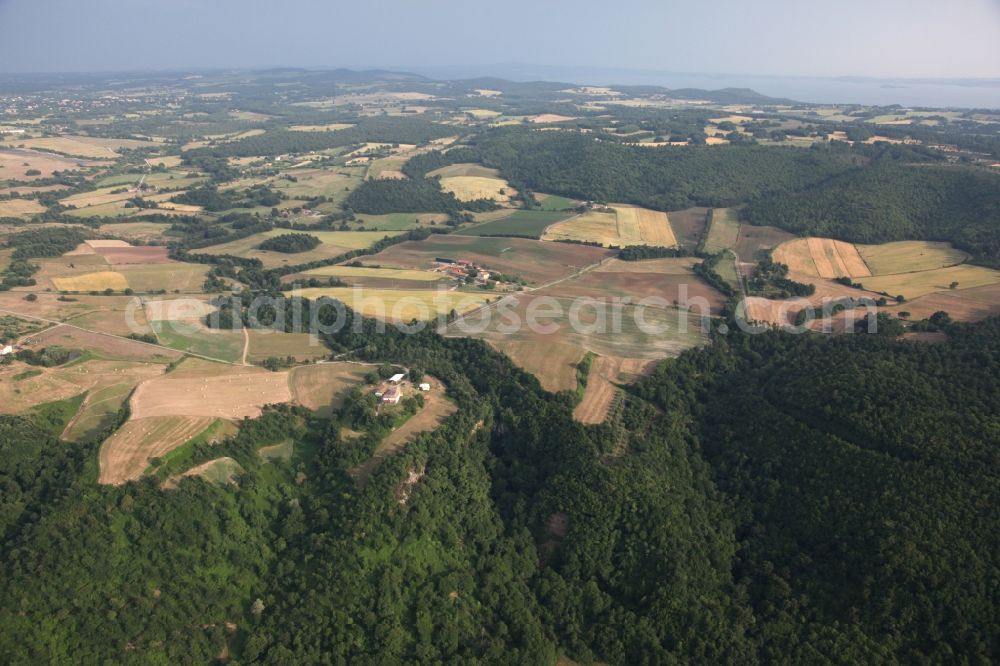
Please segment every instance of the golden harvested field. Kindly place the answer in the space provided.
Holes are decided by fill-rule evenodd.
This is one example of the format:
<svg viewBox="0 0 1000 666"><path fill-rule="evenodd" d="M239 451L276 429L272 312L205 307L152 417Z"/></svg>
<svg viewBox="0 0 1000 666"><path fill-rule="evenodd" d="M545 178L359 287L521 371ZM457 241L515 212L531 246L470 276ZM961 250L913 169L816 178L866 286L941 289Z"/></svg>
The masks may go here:
<svg viewBox="0 0 1000 666"><path fill-rule="evenodd" d="M441 186L444 191L453 193L459 201L472 201L482 199L490 199L500 203L505 203L509 200L513 190L505 179L476 176L450 176L441 179Z"/></svg>
<svg viewBox="0 0 1000 666"><path fill-rule="evenodd" d="M538 378L543 388L549 392L574 391L577 385L576 368L585 353L581 347L553 342L539 342L494 340L490 343L500 351L506 354L517 366Z"/></svg>
<svg viewBox="0 0 1000 666"><path fill-rule="evenodd" d="M666 213L626 205L616 205L608 210L593 210L549 226L541 239L546 240L572 240L592 242L598 242L605 246L623 247L630 245L644 245L671 246L678 244Z"/></svg>
<svg viewBox="0 0 1000 666"><path fill-rule="evenodd" d="M549 114L541 114L530 118L530 122L537 124L555 123L564 122L577 119L573 117L561 115L548 113Z"/></svg>
<svg viewBox="0 0 1000 666"><path fill-rule="evenodd" d="M298 361L304 361L321 358L328 356L332 352L318 338L307 333L289 333L270 330L260 330L248 329L249 343L247 358L248 362L261 361L271 357L285 358L289 356L293 357Z"/></svg>
<svg viewBox="0 0 1000 666"><path fill-rule="evenodd" d="M346 390L362 383L366 374L375 367L354 363L334 362L302 366L291 369L288 374L288 381L294 402L314 411L321 416L329 416L333 409L339 405Z"/></svg>
<svg viewBox="0 0 1000 666"><path fill-rule="evenodd" d="M100 470L99 483L117 485L140 478L149 465L150 459L162 456L193 438L210 426L216 419L209 417L179 416L161 416L146 418L131 418L102 444L99 455Z"/></svg>
<svg viewBox="0 0 1000 666"><path fill-rule="evenodd" d="M0 217L28 217L46 211L45 207L33 199L12 199L5 201L0 201Z"/></svg>
<svg viewBox="0 0 1000 666"><path fill-rule="evenodd" d="M883 275L931 270L961 264L968 259L969 255L945 242L911 241L902 241L875 245L858 245L857 249L873 275Z"/></svg>
<svg viewBox="0 0 1000 666"><path fill-rule="evenodd" d="M200 293L209 268L207 265L172 261L168 263L158 263L146 265L124 265L116 266L117 271L124 275L131 287L138 292L148 292L164 289L170 292L176 291Z"/></svg>
<svg viewBox="0 0 1000 666"><path fill-rule="evenodd" d="M772 254L774 261L788 265L791 271L824 278L850 277L855 278L867 277L872 274L858 250L853 244L826 238L809 237L788 241L775 248Z"/></svg>
<svg viewBox="0 0 1000 666"><path fill-rule="evenodd" d="M145 306L146 316L149 321L178 321L196 324L204 317L214 312L217 308L201 298L170 298L151 300L145 300Z"/></svg>
<svg viewBox="0 0 1000 666"><path fill-rule="evenodd" d="M442 278L441 274L430 271L407 269L381 268L359 266L337 265L317 268L306 271L302 275L313 277L332 277L389 280L397 280L411 282L423 282L427 283L440 281Z"/></svg>
<svg viewBox="0 0 1000 666"><path fill-rule="evenodd" d="M474 163L457 163L434 170L427 173L427 177L440 177L444 178L465 176L470 177L495 178L499 179L499 170L490 168Z"/></svg>
<svg viewBox="0 0 1000 666"><path fill-rule="evenodd" d="M93 249L118 248L126 248L131 247L130 244L125 241L119 240L105 240L96 239L92 240L88 240L84 241L84 244Z"/></svg>
<svg viewBox="0 0 1000 666"><path fill-rule="evenodd" d="M639 242L630 244L644 244L657 246L670 247L678 245L667 214L659 211L655 211L635 206L615 205L623 241L631 241L638 231Z"/></svg>
<svg viewBox="0 0 1000 666"><path fill-rule="evenodd" d="M39 368L16 362L0 367L0 414L19 413L45 402L67 399L85 392L93 392L94 396L89 395L81 407L86 411L88 402L98 399L102 391L116 385L125 385L129 390L142 380L162 374L165 365L161 363L152 363L95 358L52 368ZM14 381L14 376L32 369L39 370L40 374Z"/></svg>
<svg viewBox="0 0 1000 666"><path fill-rule="evenodd" d="M220 364L216 375L201 377L175 377L173 373L145 381L137 387L130 402L133 419L141 419L149 417L178 415L232 419L255 418L260 415L262 405L289 402L292 398L288 383L287 373L274 373L261 369L248 366L228 366Z"/></svg>
<svg viewBox="0 0 1000 666"><path fill-rule="evenodd" d="M143 242L168 240L166 233L169 228L169 224L150 222L121 222L123 223L101 225L97 230L103 234L113 234L130 240Z"/></svg>
<svg viewBox="0 0 1000 666"><path fill-rule="evenodd" d="M101 271L74 276L52 277L51 282L58 291L79 292L102 291L109 288L115 291L122 291L130 286L124 274L114 271Z"/></svg>
<svg viewBox="0 0 1000 666"><path fill-rule="evenodd" d="M704 252L713 254L728 249L733 249L736 245L740 231L740 224L736 211L724 208L715 208L711 213L710 226L703 245Z"/></svg>
<svg viewBox="0 0 1000 666"><path fill-rule="evenodd" d="M37 187L23 186L0 188L0 196L4 196L13 194L28 195L42 193L62 191L70 188L65 185L47 185ZM0 177L2 177L2 172L0 172Z"/></svg>
<svg viewBox="0 0 1000 666"><path fill-rule="evenodd" d="M22 142L27 148L49 150L59 153L83 157L109 159L118 157L117 149L124 148L131 149L155 146L154 142L127 139L116 139L80 136L66 136L62 137L49 137L29 139Z"/></svg>
<svg viewBox="0 0 1000 666"><path fill-rule="evenodd" d="M598 242L605 246L617 245L619 237L618 233L617 216L614 212L607 212L591 211L548 227L543 235L541 240L570 240L594 242Z"/></svg>
<svg viewBox="0 0 1000 666"><path fill-rule="evenodd" d="M91 191L71 195L61 200L61 204L78 208L83 208L91 206L99 206L105 204L127 200L136 196L135 192L126 191L124 192L116 192L116 190L126 189L123 185L115 185Z"/></svg>
<svg viewBox="0 0 1000 666"><path fill-rule="evenodd" d="M60 295L55 293L37 292L37 300L33 302L24 301L24 292L10 291L0 293L0 309L9 311L29 317L74 322L76 318L92 313L103 313L123 319L128 310L136 310L135 306L129 304L136 299L124 296L91 296L87 294L74 295L71 302L59 300ZM139 308L135 318L138 323L145 325L146 321ZM98 330L105 330L105 327L94 327Z"/></svg>
<svg viewBox="0 0 1000 666"><path fill-rule="evenodd" d="M865 289L891 295L889 296L902 295L907 299L914 299L934 292L949 291L952 282L958 282L958 291L968 288L979 287L1000 283L1000 271L978 266L963 264L957 266L917 272L864 278L860 280Z"/></svg>
<svg viewBox="0 0 1000 666"><path fill-rule="evenodd" d="M257 247L267 238L291 233L289 229L275 229L268 232L253 235L236 241L194 250L194 254L227 254L243 257L260 259L266 268L273 268L288 265L298 265L318 260L336 257L350 250L367 248L386 237L396 235L401 232L383 231L368 232L350 231L339 232L329 231L309 231L308 233L319 238L323 243L315 249L299 253L286 253L261 250Z"/></svg>
<svg viewBox="0 0 1000 666"><path fill-rule="evenodd" d="M340 287L326 287L324 288L309 288L299 291L304 298L314 299L324 296L342 301L346 305L365 316L377 318L385 321L407 323L414 319L422 321L446 315L454 309L460 313L464 313L486 304L490 298L490 293L485 291L473 292L450 291L445 289L387 289Z"/></svg>
<svg viewBox="0 0 1000 666"><path fill-rule="evenodd" d="M573 418L579 422L593 425L602 423L607 417L619 388L615 384L630 383L651 371L658 361L599 356L593 360L582 399L573 412Z"/></svg>
<svg viewBox="0 0 1000 666"><path fill-rule="evenodd" d="M809 299L790 299L780 300L749 296L743 301L744 317L751 322L758 322L782 326L793 324L798 311L810 304Z"/></svg>
<svg viewBox="0 0 1000 666"><path fill-rule="evenodd" d="M354 125L349 123L329 123L331 124L311 125L291 125L288 129L292 131L312 132L335 131L354 127Z"/></svg>
<svg viewBox="0 0 1000 666"><path fill-rule="evenodd" d="M1000 315L1000 283L986 286L936 292L906 302L900 305L881 309L895 313L906 311L911 313L911 319L917 320L926 318L939 311L946 311L953 319L963 321L978 321L988 317Z"/></svg>
<svg viewBox="0 0 1000 666"><path fill-rule="evenodd" d="M58 325L31 337L34 346L38 348L53 345L85 349L105 359L114 359L126 361L141 361L165 364L182 356L175 351L91 330L78 329L68 325Z"/></svg>
<svg viewBox="0 0 1000 666"><path fill-rule="evenodd" d="M13 180L28 181L51 177L55 171L71 171L78 170L87 164L80 160L37 151L17 149L18 150L0 150L0 180ZM42 172L37 175L26 175L28 170L36 170Z"/></svg>

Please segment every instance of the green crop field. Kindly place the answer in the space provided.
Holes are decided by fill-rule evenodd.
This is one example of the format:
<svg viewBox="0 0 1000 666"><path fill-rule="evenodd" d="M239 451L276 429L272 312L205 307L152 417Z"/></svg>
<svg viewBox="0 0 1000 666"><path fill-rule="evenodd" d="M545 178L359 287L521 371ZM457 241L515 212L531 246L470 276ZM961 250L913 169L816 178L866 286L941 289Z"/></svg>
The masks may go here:
<svg viewBox="0 0 1000 666"><path fill-rule="evenodd" d="M540 200L540 209L544 211L558 211L569 210L575 207L576 201L568 198L555 195L547 195Z"/></svg>
<svg viewBox="0 0 1000 666"><path fill-rule="evenodd" d="M508 216L494 220L463 230L464 234L472 236L516 236L535 239L540 239L548 226L566 220L574 214L570 211L554 210L517 210Z"/></svg>
<svg viewBox="0 0 1000 666"><path fill-rule="evenodd" d="M193 330L188 326L174 326L168 321L153 321L151 325L159 341L163 345L179 351L195 353L224 361L236 362L241 359L244 341L242 333L238 331L226 331L206 329Z"/></svg>
<svg viewBox="0 0 1000 666"><path fill-rule="evenodd" d="M708 253L714 253L724 250L734 248L739 236L740 224L736 212L730 209L717 208L712 211L710 225L707 236L703 245L703 250Z"/></svg>

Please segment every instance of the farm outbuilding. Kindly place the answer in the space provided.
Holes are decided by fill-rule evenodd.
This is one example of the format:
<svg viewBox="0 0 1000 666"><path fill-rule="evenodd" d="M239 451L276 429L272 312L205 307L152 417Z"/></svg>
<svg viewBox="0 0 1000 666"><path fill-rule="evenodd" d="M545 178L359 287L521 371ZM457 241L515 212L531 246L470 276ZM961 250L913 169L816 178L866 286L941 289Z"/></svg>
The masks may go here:
<svg viewBox="0 0 1000 666"><path fill-rule="evenodd" d="M419 384L419 389L422 391L430 391L430 387L431 388L429 383L423 383Z"/></svg>
<svg viewBox="0 0 1000 666"><path fill-rule="evenodd" d="M397 373L390 377L389 380L390 383L397 384L401 382L405 377L405 373Z"/></svg>
<svg viewBox="0 0 1000 666"><path fill-rule="evenodd" d="M4 346L0 351L0 356L5 356L10 354L14 352L12 346L8 345L9 346Z"/></svg>

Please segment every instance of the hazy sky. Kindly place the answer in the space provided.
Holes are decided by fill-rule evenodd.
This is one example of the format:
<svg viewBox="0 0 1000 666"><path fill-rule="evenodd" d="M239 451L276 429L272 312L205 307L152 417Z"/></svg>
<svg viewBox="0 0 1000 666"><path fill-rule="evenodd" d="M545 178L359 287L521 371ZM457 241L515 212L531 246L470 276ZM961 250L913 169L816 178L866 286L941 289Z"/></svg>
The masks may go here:
<svg viewBox="0 0 1000 666"><path fill-rule="evenodd" d="M845 0L821 4L805 0L710 1L634 0L509 0L486 3L473 0L269 0L0 0L0 71L76 71L273 66L421 67L452 64L479 65L502 63L597 66L679 71L763 74L904 76L908 77L1000 77L1000 0Z"/></svg>

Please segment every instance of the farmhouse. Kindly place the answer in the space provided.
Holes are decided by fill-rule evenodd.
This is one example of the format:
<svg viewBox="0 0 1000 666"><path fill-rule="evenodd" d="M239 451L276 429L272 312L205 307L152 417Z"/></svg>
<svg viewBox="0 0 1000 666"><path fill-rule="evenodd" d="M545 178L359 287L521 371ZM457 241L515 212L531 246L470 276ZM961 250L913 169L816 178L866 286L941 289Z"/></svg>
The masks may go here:
<svg viewBox="0 0 1000 666"><path fill-rule="evenodd" d="M422 391L427 392L425 391L430 391L430 387L431 388L429 383L423 383L419 384L419 389Z"/></svg>
<svg viewBox="0 0 1000 666"><path fill-rule="evenodd" d="M392 386L381 395L381 400L383 404L398 404L402 396L398 387Z"/></svg>

